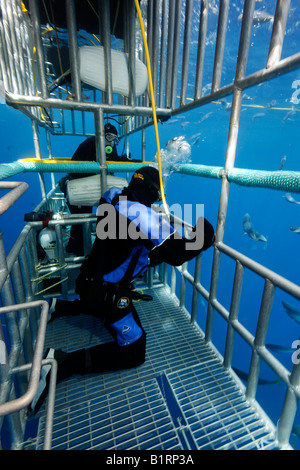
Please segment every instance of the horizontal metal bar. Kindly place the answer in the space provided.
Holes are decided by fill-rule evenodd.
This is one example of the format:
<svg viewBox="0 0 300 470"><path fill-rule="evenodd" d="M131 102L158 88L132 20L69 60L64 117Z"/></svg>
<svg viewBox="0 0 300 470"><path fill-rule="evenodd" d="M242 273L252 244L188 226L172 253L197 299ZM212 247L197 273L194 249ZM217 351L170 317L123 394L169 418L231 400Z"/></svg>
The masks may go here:
<svg viewBox="0 0 300 470"><path fill-rule="evenodd" d="M300 67L300 53L293 54L294 55L282 60L276 64L267 69L265 68L258 71L235 82L225 86L216 91L201 97L177 108L172 110L171 115L173 116L194 109L232 94L235 86L243 90L263 82L292 71Z"/></svg>
<svg viewBox="0 0 300 470"><path fill-rule="evenodd" d="M269 279L272 283L286 292L300 300L300 286L297 285L267 268L235 250L221 242L219 242L214 246L220 251L226 254L232 258L232 259L237 260L244 266L255 272L262 277L266 279Z"/></svg>
<svg viewBox="0 0 300 470"><path fill-rule="evenodd" d="M225 307L216 300L211 301L213 306L221 315L233 328L250 347L258 353L258 354L270 367L286 384L289 388L294 389L294 388L290 381L290 374L288 370L271 354L264 345L259 347L255 346L255 337L237 320L229 320L229 313ZM300 397L300 390L296 390L296 394Z"/></svg>
<svg viewBox="0 0 300 470"><path fill-rule="evenodd" d="M39 97L31 96L29 97L24 95L8 93L6 91L5 98L8 104L16 104L35 107L40 106L47 108L53 108L71 110L95 112L101 109L106 113L117 113L125 115L129 115L152 116L153 112L151 107L143 107L120 105L115 105L117 104L110 105L103 103L91 103L63 100L53 98L43 99ZM157 108L156 112L158 116L171 116L171 110L163 108Z"/></svg>
<svg viewBox="0 0 300 470"><path fill-rule="evenodd" d="M1 215L9 209L27 190L29 187L28 183L22 182L0 182L0 189L11 189L11 191L7 194L0 198L0 215Z"/></svg>
<svg viewBox="0 0 300 470"><path fill-rule="evenodd" d="M0 308L0 314L7 313L14 311L19 311L32 308L41 307L41 313L39 326L32 364L28 387L27 391L20 397L7 402L0 405L0 417L20 410L24 408L30 404L36 395L40 378L40 373L42 364L42 360L47 323L48 313L48 302L41 300L31 302L3 307Z"/></svg>

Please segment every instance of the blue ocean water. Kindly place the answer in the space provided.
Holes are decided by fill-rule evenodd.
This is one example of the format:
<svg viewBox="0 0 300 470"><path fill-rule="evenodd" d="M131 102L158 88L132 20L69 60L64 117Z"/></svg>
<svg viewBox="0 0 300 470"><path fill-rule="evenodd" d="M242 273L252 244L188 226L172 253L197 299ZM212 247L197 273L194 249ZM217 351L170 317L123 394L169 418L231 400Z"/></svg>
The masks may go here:
<svg viewBox="0 0 300 470"><path fill-rule="evenodd" d="M235 166L241 168L268 170L278 170L283 157L287 156L283 170L299 171L300 146L299 139L300 70L296 71L245 90L239 129ZM291 231L289 226L300 226L300 206L287 201L282 191L241 187L231 184L224 238L225 243L295 283L299 283L300 265L299 251L300 235ZM230 116L231 96L225 99L174 117L167 122L159 124L160 143L163 149L168 140L176 136L183 136L191 145L191 162L207 165L224 166ZM221 181L181 175L173 173L166 179L166 196L168 204L204 204L205 216L215 227L217 222ZM0 104L1 163L9 163L21 158L34 156L31 126L29 119L16 110L4 104ZM15 181L25 181L29 183L29 189L10 211L1 216L0 226L7 254L12 246L24 224L24 214L34 209L41 197L37 175L26 173L9 179ZM286 314L281 302L285 300L300 309L299 303L277 289L274 300L267 342L290 348L292 343L299 338L299 325ZM256 327L263 287L262 279L250 272L246 272L239 316L240 321L255 335ZM235 72L235 58L237 54L241 22L237 18L241 14L243 1L231 2L221 85L231 83ZM271 21L253 26L247 71L247 75L265 67L272 28ZM214 0L210 4L203 87L205 92L209 91L211 86L219 2ZM276 423L280 415L286 389L282 383L258 387L257 398L271 418ZM282 59L296 53L300 43L300 5L292 0L282 55ZM218 298L229 310L235 263L222 257ZM52 140L53 155L59 157L70 157L83 139L78 137L54 136ZM233 361L234 366L246 371L249 367L251 354L242 340L236 339ZM223 355L226 336L226 324L216 313L212 340ZM243 233L242 221L245 213L249 213L254 227L267 238L267 243L254 241ZM209 290L213 250L209 250L203 258L201 283ZM147 160L151 160L156 151L153 129L147 129L147 149ZM274 15L276 0L257 1L257 10L262 10ZM196 37L192 36L190 55L191 72L189 78L192 84L196 59ZM139 137L131 136L130 141L130 151L133 157L140 157ZM293 367L291 353L276 353L289 371ZM198 322L205 331L205 301L199 303ZM272 381L277 378L267 366L262 366L261 377ZM42 156L47 156L45 136L40 130ZM195 2L193 19L196 23L199 16L199 2ZM296 449L300 448L300 439L292 436L292 443ZM191 301L191 289L187 289L187 308ZM47 189L50 189L50 177L46 175ZM294 198L300 202L300 194L293 194ZM295 422L300 425L300 411Z"/></svg>

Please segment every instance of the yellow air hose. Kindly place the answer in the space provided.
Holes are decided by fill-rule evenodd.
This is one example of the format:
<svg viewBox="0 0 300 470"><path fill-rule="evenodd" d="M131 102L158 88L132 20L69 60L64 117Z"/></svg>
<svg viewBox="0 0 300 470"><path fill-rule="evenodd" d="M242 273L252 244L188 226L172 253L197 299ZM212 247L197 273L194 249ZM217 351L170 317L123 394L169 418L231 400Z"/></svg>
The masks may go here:
<svg viewBox="0 0 300 470"><path fill-rule="evenodd" d="M135 4L138 16L142 34L146 58L148 74L149 84L151 99L152 110L153 114L153 118L155 133L157 149L159 176L160 188L164 209L166 214L169 214L169 210L166 202L163 184L162 176L161 159L160 147L158 131L157 120L155 105L155 100L154 96L151 69L150 59L143 21L139 4L138 0L135 0Z"/></svg>

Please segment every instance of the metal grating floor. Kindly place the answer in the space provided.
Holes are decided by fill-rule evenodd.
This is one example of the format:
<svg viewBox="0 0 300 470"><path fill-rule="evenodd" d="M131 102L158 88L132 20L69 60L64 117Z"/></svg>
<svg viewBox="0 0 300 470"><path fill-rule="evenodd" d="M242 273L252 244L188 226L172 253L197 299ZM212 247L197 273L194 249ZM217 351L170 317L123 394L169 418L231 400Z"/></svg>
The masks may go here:
<svg viewBox="0 0 300 470"><path fill-rule="evenodd" d="M233 449L277 449L274 428L257 405L248 403L244 397L243 392L228 371L224 370L220 359L216 352L205 343L201 331L190 323L187 315L165 287L159 285L151 289L143 289L154 297L152 302L137 302L136 306L147 335L147 355L145 364L135 369L111 373L74 377L58 385L56 395L52 449L150 450ZM82 315L78 317L58 319L48 325L46 346L59 347L68 351L91 346L110 339L108 333L96 319ZM28 447L42 449L45 420L43 407L40 412L38 435Z"/></svg>

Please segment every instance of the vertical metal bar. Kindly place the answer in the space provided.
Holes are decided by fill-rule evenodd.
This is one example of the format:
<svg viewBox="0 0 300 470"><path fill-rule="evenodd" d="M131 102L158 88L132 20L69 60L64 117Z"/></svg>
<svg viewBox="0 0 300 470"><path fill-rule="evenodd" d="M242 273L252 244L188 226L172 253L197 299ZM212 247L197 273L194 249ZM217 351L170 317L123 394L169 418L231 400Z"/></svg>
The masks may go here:
<svg viewBox="0 0 300 470"><path fill-rule="evenodd" d="M149 54L150 58L151 66L152 68L152 55L153 35L153 1L149 2L147 2L147 41Z"/></svg>
<svg viewBox="0 0 300 470"><path fill-rule="evenodd" d="M231 302L228 327L226 341L224 357L224 362L223 364L225 368L229 368L231 365L233 352L234 342L234 338L235 332L232 323L238 318L238 314L243 283L244 269L243 265L237 260L236 265L235 274Z"/></svg>
<svg viewBox="0 0 300 470"><path fill-rule="evenodd" d="M28 310L26 311L24 310L19 320L19 327L20 333L24 346L25 362L30 362L32 358L33 352L32 345L32 341L30 331L28 327L29 323L29 315ZM12 281L14 293L15 295L16 303L25 303L26 300L25 295L20 267L19 260L17 259L13 266L12 273Z"/></svg>
<svg viewBox="0 0 300 470"><path fill-rule="evenodd" d="M255 349L253 351L251 361L249 374L246 392L246 397L251 400L255 398L256 390L257 388L260 370L260 365L261 359L255 348L257 348L264 347L268 328L273 301L275 293L275 287L273 283L266 278L264 289L261 305L257 326L255 338L254 343Z"/></svg>
<svg viewBox="0 0 300 470"><path fill-rule="evenodd" d="M51 364L50 380L49 384L49 388L46 413L45 428L44 437L43 450L50 450L52 443L53 420L54 410L54 406L56 389L57 375L57 367L58 369L57 361L54 359L43 360L43 365L47 362Z"/></svg>
<svg viewBox="0 0 300 470"><path fill-rule="evenodd" d="M36 276L37 278L37 267L39 263L39 262L37 254L36 237L36 229L32 228L28 236L28 249L29 261L31 274L35 280ZM36 285L31 283L33 292L36 292Z"/></svg>
<svg viewBox="0 0 300 470"><path fill-rule="evenodd" d="M105 148L104 122L103 110L99 108L94 114L95 124L96 151L96 161L100 163L101 193L102 195L107 189L107 168Z"/></svg>
<svg viewBox="0 0 300 470"><path fill-rule="evenodd" d="M4 246L3 239L1 231L0 232L0 291L2 287L2 286L6 280L8 275L8 268L7 263L5 250Z"/></svg>
<svg viewBox="0 0 300 470"><path fill-rule="evenodd" d="M175 17L174 40L173 57L172 82L171 91L171 107L174 108L176 107L177 85L178 68L179 54L180 29L181 17L180 18L181 12L181 0L175 0L176 4Z"/></svg>
<svg viewBox="0 0 300 470"><path fill-rule="evenodd" d="M37 66L40 84L41 94L43 99L47 99L49 95L48 90L46 78L45 67L45 61L42 42L40 22L39 13L39 9L37 0L29 0L30 12L31 19L37 56Z"/></svg>
<svg viewBox="0 0 300 470"><path fill-rule="evenodd" d="M221 76L222 72L222 68L224 53L226 33L227 23L229 4L229 0L221 0L220 4L217 35L214 65L212 83L212 92L214 92L220 88Z"/></svg>
<svg viewBox="0 0 300 470"><path fill-rule="evenodd" d="M32 53L32 52L28 54L28 44L29 42L27 37L28 35L25 25L25 20L22 14L21 5L15 2L13 4L13 13L15 25L17 43L20 62L21 75L26 96L31 96L32 84L31 74L32 66L30 72L29 72L28 68L28 60Z"/></svg>
<svg viewBox="0 0 300 470"><path fill-rule="evenodd" d="M151 1L152 2L147 2L147 14L146 31L146 35L149 54L151 67L151 73L152 71L152 46L153 26L152 22L153 16L153 2ZM145 105L147 106L151 106L150 99L150 93L146 93L145 100ZM143 60L145 64L146 62L146 55L144 50L144 58Z"/></svg>
<svg viewBox="0 0 300 470"><path fill-rule="evenodd" d="M21 248L20 257L20 261L22 273L24 281L25 293L25 301L30 302L34 300L34 297L31 284L29 268L26 252L25 245ZM32 339L32 344L35 344L38 327L38 316L35 308L29 316L29 321Z"/></svg>
<svg viewBox="0 0 300 470"><path fill-rule="evenodd" d="M87 223L83 223L82 228L83 228L83 232L84 250L84 254L85 256L89 254L90 253L92 248L91 235L91 223L89 222L85 222Z"/></svg>
<svg viewBox="0 0 300 470"><path fill-rule="evenodd" d="M75 117L75 113L73 109L71 111L70 109L71 121L71 129L72 127L71 133L75 135L76 135L76 130Z"/></svg>
<svg viewBox="0 0 300 470"><path fill-rule="evenodd" d="M151 288L153 287L153 280L154 268L152 267L148 267L147 271L148 281L148 287Z"/></svg>
<svg viewBox="0 0 300 470"><path fill-rule="evenodd" d="M57 224L55 226L56 235L57 239L58 253L58 261L60 266L63 266L65 263L65 259L63 245L62 234L62 230L61 225ZM67 272L65 268L61 268L60 273L61 278L62 282L62 295L64 299L64 300L68 300L68 280L63 280L67 278Z"/></svg>
<svg viewBox="0 0 300 470"><path fill-rule="evenodd" d="M284 446L288 444L298 406L299 400L295 393L295 390L300 388L300 363L298 357L295 362L291 373L290 380L291 387L287 391L281 415L279 420L278 427L278 441L280 446Z"/></svg>
<svg viewBox="0 0 300 470"><path fill-rule="evenodd" d="M14 19L17 19L16 11L13 12L11 3L6 1L7 9L7 17L5 22L9 28L8 34L7 34L6 38L9 36L11 44L11 49L13 57L13 63L16 76L17 84L17 88L18 92L24 94L24 81L21 79L24 78L24 67L23 56L19 53L17 41L16 36L17 28ZM3 10L4 15L5 10Z"/></svg>
<svg viewBox="0 0 300 470"><path fill-rule="evenodd" d="M99 16L99 20L101 23L101 33L104 50L105 68L105 77L106 91L104 100L110 105L114 104L113 103L112 75L111 49L110 23L110 4L109 0L105 0L101 2L102 7L102 11Z"/></svg>
<svg viewBox="0 0 300 470"><path fill-rule="evenodd" d="M208 0L201 0L200 23L198 39L197 61L196 68L195 86L194 97L195 100L200 98L202 95L202 91L203 73L204 67L205 49L207 29L208 13Z"/></svg>
<svg viewBox="0 0 300 470"><path fill-rule="evenodd" d="M186 102L187 89L189 66L190 42L192 22L193 4L193 0L186 0L185 19L184 33L183 48L182 71L181 86L180 101L180 105L184 105Z"/></svg>
<svg viewBox="0 0 300 470"><path fill-rule="evenodd" d="M283 44L286 26L287 20L290 4L290 0L278 0L277 3L272 33L268 55L266 69L276 64L280 61Z"/></svg>
<svg viewBox="0 0 300 470"><path fill-rule="evenodd" d="M48 129L46 129L46 133L47 145L49 159L53 159L51 144L50 133ZM53 173L51 173L51 179L52 189L54 189L56 185L55 180L55 174Z"/></svg>
<svg viewBox="0 0 300 470"><path fill-rule="evenodd" d="M136 37L135 26L136 22L135 21L136 17L135 16L135 7L134 2L129 2L128 8L129 20L129 71L128 69L129 77L129 104L133 107L135 104L136 97L135 78L135 41Z"/></svg>
<svg viewBox="0 0 300 470"><path fill-rule="evenodd" d="M171 266L171 280L170 284L171 294L175 294L176 286L176 270L174 266Z"/></svg>
<svg viewBox="0 0 300 470"><path fill-rule="evenodd" d="M146 159L146 132L144 127L142 130L142 161L144 162Z"/></svg>
<svg viewBox="0 0 300 470"><path fill-rule="evenodd" d="M0 23L0 40L1 48L0 46L1 69L4 86L5 91L14 92L16 87L15 86L16 82L12 81L12 75L10 72L11 64L12 60L11 60L9 51L8 49L9 39L6 34L6 24L4 20L5 10L5 4L1 5L2 11L2 17Z"/></svg>
<svg viewBox="0 0 300 470"><path fill-rule="evenodd" d="M8 352L6 342L6 338L3 331L2 326L3 324L4 328L6 325L1 322L0 323L0 333L1 349L2 359L0 363L0 403L1 403L5 400L4 393L2 398L2 391L8 382L9 371L9 367ZM0 429L2 428L3 420L4 420L4 416L0 416ZM1 440L0 443L0 450L2 450L1 445Z"/></svg>
<svg viewBox="0 0 300 470"><path fill-rule="evenodd" d="M153 86L155 101L156 103L158 76L158 65L159 33L159 23L160 19L159 8L159 0L153 0L153 12L152 21L153 25L152 32L152 72Z"/></svg>
<svg viewBox="0 0 300 470"><path fill-rule="evenodd" d="M37 121L33 120L31 120L32 126L33 138L36 158L41 159L40 142L39 144L38 130ZM42 198L46 198L46 193L44 177L43 173L39 173L39 178L42 197Z"/></svg>
<svg viewBox="0 0 300 470"><path fill-rule="evenodd" d="M75 11L74 0L66 0L66 13L68 34L69 44L69 53L71 72L72 86L72 90L74 97L76 101L81 101L81 83L79 73L78 43L77 42L77 31L76 16Z"/></svg>
<svg viewBox="0 0 300 470"><path fill-rule="evenodd" d="M235 158L239 125L240 114L242 101L242 90L235 85L234 88L227 146L225 166L225 171L222 176L222 182L216 234L216 242L222 241L224 233L229 196L230 184L226 176L227 172L234 167ZM235 78L235 82L244 77L245 73L248 56L253 16L255 4L255 0L245 0L240 39ZM215 246L211 279L210 297L208 307L207 320L205 338L207 342L211 341L212 333L214 309L211 302L216 300L218 281L219 277L220 261L221 253Z"/></svg>
<svg viewBox="0 0 300 470"><path fill-rule="evenodd" d="M21 338L18 324L16 311L12 311L5 314L5 318L8 336L8 340L10 345L9 360L9 367L10 369L16 366L19 359L21 347ZM9 419L9 426L12 438L12 447L16 446L22 439L23 432L22 431L22 426L20 414L14 413L8 417ZM9 276L4 284L0 296L3 307L15 304ZM8 379L5 383L2 391L4 395L10 390L11 396L14 396L14 386L10 377Z"/></svg>
<svg viewBox="0 0 300 470"><path fill-rule="evenodd" d="M83 111L81 112L82 122L82 133L84 136L86 131L85 129L86 125L85 127L85 112Z"/></svg>
<svg viewBox="0 0 300 470"><path fill-rule="evenodd" d="M167 52L167 58L166 81L166 94L165 107L170 109L171 105L171 85L172 81L173 59L173 44L174 36L175 14L175 0L169 0L169 6L168 29L168 38L167 43L168 47Z"/></svg>
<svg viewBox="0 0 300 470"><path fill-rule="evenodd" d="M184 274L187 270L187 266L188 264L187 262L183 264L181 268L181 273L180 292L180 307L184 307L185 303L186 287L186 279L184 275Z"/></svg>
<svg viewBox="0 0 300 470"><path fill-rule="evenodd" d="M196 287L200 282L201 273L202 261L202 254L201 254L197 256L195 264L194 278L193 289L192 299L191 314L191 322L196 322L197 320L197 315L198 303L199 295L198 291Z"/></svg>
<svg viewBox="0 0 300 470"><path fill-rule="evenodd" d="M167 0L162 0L162 8L161 31L161 40L160 61L159 84L159 107L163 107L163 100L165 89L164 83L166 70L166 50L167 52L166 43L167 20Z"/></svg>

